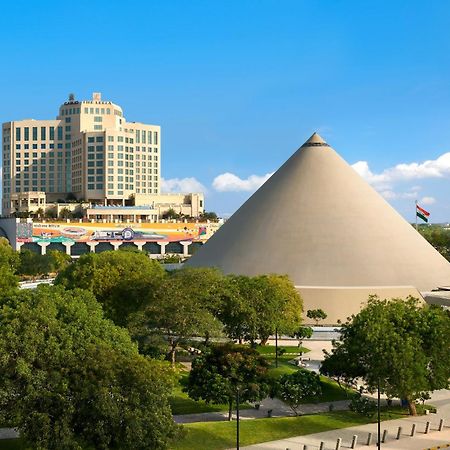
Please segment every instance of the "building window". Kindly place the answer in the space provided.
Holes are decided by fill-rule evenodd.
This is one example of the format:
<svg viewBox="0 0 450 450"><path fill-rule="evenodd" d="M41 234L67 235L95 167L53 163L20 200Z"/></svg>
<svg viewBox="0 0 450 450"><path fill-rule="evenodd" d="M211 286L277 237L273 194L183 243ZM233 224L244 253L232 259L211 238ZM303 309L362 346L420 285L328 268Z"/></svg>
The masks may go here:
<svg viewBox="0 0 450 450"><path fill-rule="evenodd" d="M65 119L65 123L70 123L71 121L71 117L66 117Z"/></svg>
<svg viewBox="0 0 450 450"><path fill-rule="evenodd" d="M94 125L94 130L102 130L102 125Z"/></svg>
<svg viewBox="0 0 450 450"><path fill-rule="evenodd" d="M49 138L50 140L54 140L54 127L50 127L49 130Z"/></svg>
<svg viewBox="0 0 450 450"><path fill-rule="evenodd" d="M100 116L95 116L94 118L94 122L102 122L102 117Z"/></svg>
<svg viewBox="0 0 450 450"><path fill-rule="evenodd" d="M58 126L57 129L57 136L58 140L62 140L63 138L63 128L62 126Z"/></svg>
<svg viewBox="0 0 450 450"><path fill-rule="evenodd" d="M88 189L90 190L94 190L94 184L88 184Z"/></svg>
<svg viewBox="0 0 450 450"><path fill-rule="evenodd" d="M24 130L24 139L25 141L29 141L29 127L25 127Z"/></svg>
<svg viewBox="0 0 450 450"><path fill-rule="evenodd" d="M84 113L87 114L88 114L89 111L88 108L84 108Z"/></svg>
<svg viewBox="0 0 450 450"><path fill-rule="evenodd" d="M37 140L38 138L38 131L37 127L33 127L32 130L32 138L33 140Z"/></svg>
<svg viewBox="0 0 450 450"><path fill-rule="evenodd" d="M148 144L152 144L152 131L148 131Z"/></svg>
<svg viewBox="0 0 450 450"><path fill-rule="evenodd" d="M16 128L16 140L19 141L21 140L21 128Z"/></svg>
<svg viewBox="0 0 450 450"><path fill-rule="evenodd" d="M158 132L155 131L154 134L154 145L158 145Z"/></svg>

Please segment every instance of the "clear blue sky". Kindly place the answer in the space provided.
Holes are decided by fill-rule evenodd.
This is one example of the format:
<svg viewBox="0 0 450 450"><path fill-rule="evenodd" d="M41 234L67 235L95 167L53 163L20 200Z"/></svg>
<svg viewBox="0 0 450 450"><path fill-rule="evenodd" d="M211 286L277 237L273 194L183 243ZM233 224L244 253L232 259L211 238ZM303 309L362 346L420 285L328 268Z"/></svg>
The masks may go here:
<svg viewBox="0 0 450 450"><path fill-rule="evenodd" d="M450 220L450 118L450 1L312 1L217 0L213 1L102 1L44 2L19 1L2 5L0 31L3 64L0 73L0 122L28 118L54 118L59 104L73 91L78 99L88 99L93 91L102 91L103 97L122 105L127 119L162 125L163 137L163 176L172 188L186 188L201 183L207 190L207 208L222 213L232 213L267 174L272 172L316 130L351 164L362 161L366 176L408 220L413 220L413 201L421 198L435 221Z"/></svg>

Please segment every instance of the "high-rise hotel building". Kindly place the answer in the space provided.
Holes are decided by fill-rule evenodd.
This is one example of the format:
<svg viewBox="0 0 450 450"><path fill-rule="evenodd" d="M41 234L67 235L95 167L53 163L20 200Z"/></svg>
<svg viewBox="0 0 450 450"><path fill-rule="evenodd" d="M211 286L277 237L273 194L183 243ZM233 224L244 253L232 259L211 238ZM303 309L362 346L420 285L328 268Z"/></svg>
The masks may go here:
<svg viewBox="0 0 450 450"><path fill-rule="evenodd" d="M3 123L2 130L3 169L3 197L2 208L4 214L9 214L17 209L20 196L36 193L45 193L46 201L50 202L70 197L95 203L102 203L108 205L123 204L132 197L149 198L160 194L160 153L161 135L159 126L126 121L121 108L110 101L102 101L100 93L94 93L91 101L78 101L71 95L68 101L61 105L56 120L37 120L29 119Z"/></svg>

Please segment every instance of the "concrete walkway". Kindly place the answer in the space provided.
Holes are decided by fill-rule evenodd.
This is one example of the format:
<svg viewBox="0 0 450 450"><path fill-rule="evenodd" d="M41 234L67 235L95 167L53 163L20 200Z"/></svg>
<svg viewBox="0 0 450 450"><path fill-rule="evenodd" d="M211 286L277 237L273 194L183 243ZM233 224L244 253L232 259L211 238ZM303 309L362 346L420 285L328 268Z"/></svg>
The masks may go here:
<svg viewBox="0 0 450 450"><path fill-rule="evenodd" d="M421 416L409 417L381 422L381 432L388 430L386 443L380 445L383 449L412 450L421 450L441 445L450 444L450 390L442 390L434 392L429 403L437 407L438 413ZM317 450L324 441L324 450L335 450L338 437L342 439L341 449L350 449L353 435L358 435L358 444L355 448L370 448L375 449L376 443L377 423L362 425L320 433L295 437L244 447L248 450L271 450L275 449L282 450L303 450L305 445L311 450ZM371 448L366 445L368 433L372 433L373 437ZM441 417L444 421L445 426L442 432L437 431ZM416 424L416 434L412 439L410 435L413 424ZM397 441L396 438L398 427L402 427L401 439ZM427 420L431 423L429 434L424 433Z"/></svg>
<svg viewBox="0 0 450 450"><path fill-rule="evenodd" d="M11 439L18 438L19 436L19 434L15 429L11 428L0 428L0 440L5 439ZM1 445L0 443L0 447L1 449Z"/></svg>
<svg viewBox="0 0 450 450"><path fill-rule="evenodd" d="M262 418L268 418L268 410L272 410L272 417L283 417L295 415L289 407L281 401L275 398L273 399L268 398L260 402L260 409L245 409L240 411L240 419L244 420ZM221 421L228 420L228 411L222 411L219 412L179 415L175 415L174 419L176 423L187 423L200 422ZM329 402L322 403L301 405L298 409L299 415L305 415L319 413L328 412L331 404L333 404L333 410L344 410L348 409L349 400ZM235 417L235 410L233 410L233 420Z"/></svg>

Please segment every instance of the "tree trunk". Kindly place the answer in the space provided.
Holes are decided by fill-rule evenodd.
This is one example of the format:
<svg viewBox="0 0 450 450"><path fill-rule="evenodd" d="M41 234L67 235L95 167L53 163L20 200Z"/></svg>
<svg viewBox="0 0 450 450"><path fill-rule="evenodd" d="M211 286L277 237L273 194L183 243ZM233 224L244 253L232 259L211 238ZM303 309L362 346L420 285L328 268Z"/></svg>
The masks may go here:
<svg viewBox="0 0 450 450"><path fill-rule="evenodd" d="M176 357L176 347L171 347L170 352L170 359L172 367L175 367Z"/></svg>
<svg viewBox="0 0 450 450"><path fill-rule="evenodd" d="M408 403L408 407L410 415L414 416L418 416L417 415L416 405L415 402L410 400L411 399L406 399Z"/></svg>
<svg viewBox="0 0 450 450"><path fill-rule="evenodd" d="M268 340L268 338L264 338L262 339L261 340L260 346L261 344L261 346L265 346L267 344Z"/></svg>
<svg viewBox="0 0 450 450"><path fill-rule="evenodd" d="M232 421L232 412L233 400L231 396L229 399L229 406L228 417L228 421Z"/></svg>

